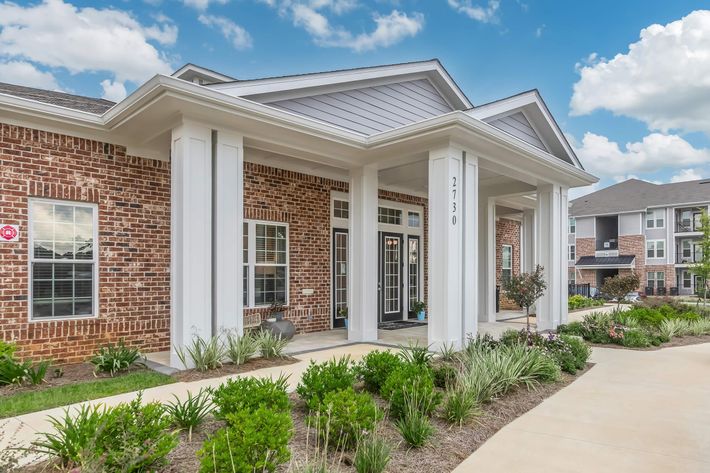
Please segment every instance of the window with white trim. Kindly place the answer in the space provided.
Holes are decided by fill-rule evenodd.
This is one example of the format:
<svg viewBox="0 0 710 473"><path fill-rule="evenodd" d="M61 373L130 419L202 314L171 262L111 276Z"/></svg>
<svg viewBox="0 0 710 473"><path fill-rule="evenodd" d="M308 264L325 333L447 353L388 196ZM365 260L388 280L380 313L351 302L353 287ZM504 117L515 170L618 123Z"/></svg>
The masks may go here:
<svg viewBox="0 0 710 473"><path fill-rule="evenodd" d="M574 268L569 268L568 271L568 284L571 285L576 285L576 272Z"/></svg>
<svg viewBox="0 0 710 473"><path fill-rule="evenodd" d="M568 245L568 260L571 261L575 261L576 257L576 245L572 244L570 245Z"/></svg>
<svg viewBox="0 0 710 473"><path fill-rule="evenodd" d="M288 304L288 227L284 224L255 221L244 221L244 263L243 286L243 298L246 307L267 306L274 303Z"/></svg>
<svg viewBox="0 0 710 473"><path fill-rule="evenodd" d="M511 280L512 275L513 249L511 245L502 245L501 250L501 283Z"/></svg>
<svg viewBox="0 0 710 473"><path fill-rule="evenodd" d="M683 288L687 289L692 288L692 276L690 272L688 271L683 271Z"/></svg>
<svg viewBox="0 0 710 473"><path fill-rule="evenodd" d="M97 207L91 204L33 199L30 203L30 239L31 318L37 320L72 317L88 317L96 315L96 291L98 250L95 245L97 233Z"/></svg>
<svg viewBox="0 0 710 473"><path fill-rule="evenodd" d="M664 228L664 223L665 209L654 209L646 212L646 228Z"/></svg>
<svg viewBox="0 0 710 473"><path fill-rule="evenodd" d="M569 217L568 222L568 232L571 234L576 234L576 218L574 217Z"/></svg>
<svg viewBox="0 0 710 473"><path fill-rule="evenodd" d="M647 258L665 258L665 240L647 240Z"/></svg>
<svg viewBox="0 0 710 473"><path fill-rule="evenodd" d="M408 211L408 226L412 228L418 228L421 226L421 222L420 213L415 211Z"/></svg>
<svg viewBox="0 0 710 473"><path fill-rule="evenodd" d="M379 206L378 209L378 222L380 223L396 225L401 225L402 213L401 209L397 209L386 207Z"/></svg>
<svg viewBox="0 0 710 473"><path fill-rule="evenodd" d="M665 287L665 272L647 272L647 287L660 288Z"/></svg>
<svg viewBox="0 0 710 473"><path fill-rule="evenodd" d="M349 203L347 200L335 199L333 202L333 216L336 218L349 219Z"/></svg>

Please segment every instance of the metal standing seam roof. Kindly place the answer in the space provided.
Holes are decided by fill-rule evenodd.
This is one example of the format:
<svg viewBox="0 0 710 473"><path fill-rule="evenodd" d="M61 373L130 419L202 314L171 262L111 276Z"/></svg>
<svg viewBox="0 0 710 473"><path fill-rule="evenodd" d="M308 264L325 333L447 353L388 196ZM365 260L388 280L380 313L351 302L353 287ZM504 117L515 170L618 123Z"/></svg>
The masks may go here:
<svg viewBox="0 0 710 473"><path fill-rule="evenodd" d="M28 87L5 83L0 83L0 94L6 94L66 108L101 115L115 105L115 102L98 98L94 98Z"/></svg>
<svg viewBox="0 0 710 473"><path fill-rule="evenodd" d="M683 204L710 202L710 179L664 184L656 184L636 179L629 180L613 185L571 201L570 216L585 216L609 214L637 211L642 211L650 207L665 207Z"/></svg>
<svg viewBox="0 0 710 473"><path fill-rule="evenodd" d="M635 255L622 255L614 257L606 257L584 256L580 257L575 266L627 266L633 264L635 259Z"/></svg>

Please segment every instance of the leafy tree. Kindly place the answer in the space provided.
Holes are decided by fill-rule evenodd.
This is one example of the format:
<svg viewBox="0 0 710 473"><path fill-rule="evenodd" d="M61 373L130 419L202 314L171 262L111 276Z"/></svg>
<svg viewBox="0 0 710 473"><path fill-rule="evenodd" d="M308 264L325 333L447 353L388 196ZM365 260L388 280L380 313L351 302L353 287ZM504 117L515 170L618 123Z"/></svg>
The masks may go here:
<svg viewBox="0 0 710 473"><path fill-rule="evenodd" d="M616 275L612 277L607 277L604 281L604 283L601 289L602 293L609 296L609 297L617 299L617 309L619 308L622 301L628 293L635 291L640 286L640 279L638 275L632 272L631 274L625 275Z"/></svg>
<svg viewBox="0 0 710 473"><path fill-rule="evenodd" d="M523 273L518 276L512 276L503 282L503 287L506 292L506 297L512 300L517 304L526 309L526 323L527 333L530 334L530 321L529 317L530 309L543 294L547 287L543 275L543 266L537 265L534 272L528 273Z"/></svg>
<svg viewBox="0 0 710 473"><path fill-rule="evenodd" d="M703 211L701 218L701 225L700 230L703 234L699 244L700 248L700 260L689 265L689 268L692 274L700 277L703 282L702 292L703 296L703 306L706 306L707 299L710 281L710 218L707 212ZM695 291L699 291L697 287Z"/></svg>

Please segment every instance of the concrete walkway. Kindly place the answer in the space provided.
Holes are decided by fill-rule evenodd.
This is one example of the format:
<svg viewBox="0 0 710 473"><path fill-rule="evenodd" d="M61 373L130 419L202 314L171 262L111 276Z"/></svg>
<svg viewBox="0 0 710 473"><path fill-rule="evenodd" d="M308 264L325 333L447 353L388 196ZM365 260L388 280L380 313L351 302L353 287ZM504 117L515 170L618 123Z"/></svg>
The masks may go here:
<svg viewBox="0 0 710 473"><path fill-rule="evenodd" d="M457 468L455 472L578 473L618 472L631 473L710 473L710 344L692 346L646 351L594 348L593 360L597 365L575 382L502 429Z"/></svg>

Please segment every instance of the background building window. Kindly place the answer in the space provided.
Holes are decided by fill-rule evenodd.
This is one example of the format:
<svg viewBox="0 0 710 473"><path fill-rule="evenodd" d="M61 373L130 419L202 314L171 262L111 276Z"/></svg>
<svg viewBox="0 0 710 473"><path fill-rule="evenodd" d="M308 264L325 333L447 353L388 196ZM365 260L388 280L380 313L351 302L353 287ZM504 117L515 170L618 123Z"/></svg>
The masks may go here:
<svg viewBox="0 0 710 473"><path fill-rule="evenodd" d="M574 245L568 245L568 260L571 261L575 261L576 257L576 246Z"/></svg>
<svg viewBox="0 0 710 473"><path fill-rule="evenodd" d="M576 272L574 268L570 268L569 270L568 268L568 284L571 285L575 285L576 283Z"/></svg>
<svg viewBox="0 0 710 473"><path fill-rule="evenodd" d="M408 226L414 228L419 228L421 225L419 212L409 211L408 214Z"/></svg>
<svg viewBox="0 0 710 473"><path fill-rule="evenodd" d="M402 212L400 209L396 209L385 207L378 207L378 222L386 224L399 225L401 224Z"/></svg>
<svg viewBox="0 0 710 473"><path fill-rule="evenodd" d="M646 228L664 228L664 213L665 213L664 209L656 209L647 211L646 216Z"/></svg>
<svg viewBox="0 0 710 473"><path fill-rule="evenodd" d="M665 272L647 272L647 287L657 288L661 288L665 287Z"/></svg>
<svg viewBox="0 0 710 473"><path fill-rule="evenodd" d="M569 233L572 234L576 234L576 220L574 217L570 217L568 221Z"/></svg>
<svg viewBox="0 0 710 473"><path fill-rule="evenodd" d="M333 203L334 208L333 215L336 218L349 219L349 202L344 200L340 200L336 199Z"/></svg>
<svg viewBox="0 0 710 473"><path fill-rule="evenodd" d="M647 258L665 258L665 240L647 240Z"/></svg>
<svg viewBox="0 0 710 473"><path fill-rule="evenodd" d="M95 288L97 257L97 249L95 245L97 211L94 205L86 204L32 200L30 206L31 246L30 250L31 272L31 317L35 319L56 318L95 315Z"/></svg>
<svg viewBox="0 0 710 473"><path fill-rule="evenodd" d="M244 225L244 262L243 285L243 298L245 306L252 307L269 305L274 302L287 304L288 294L288 256L287 252L288 242L287 225L248 221Z"/></svg>
<svg viewBox="0 0 710 473"><path fill-rule="evenodd" d="M513 250L511 245L502 245L501 264L501 283L509 281L512 276L512 270Z"/></svg>

